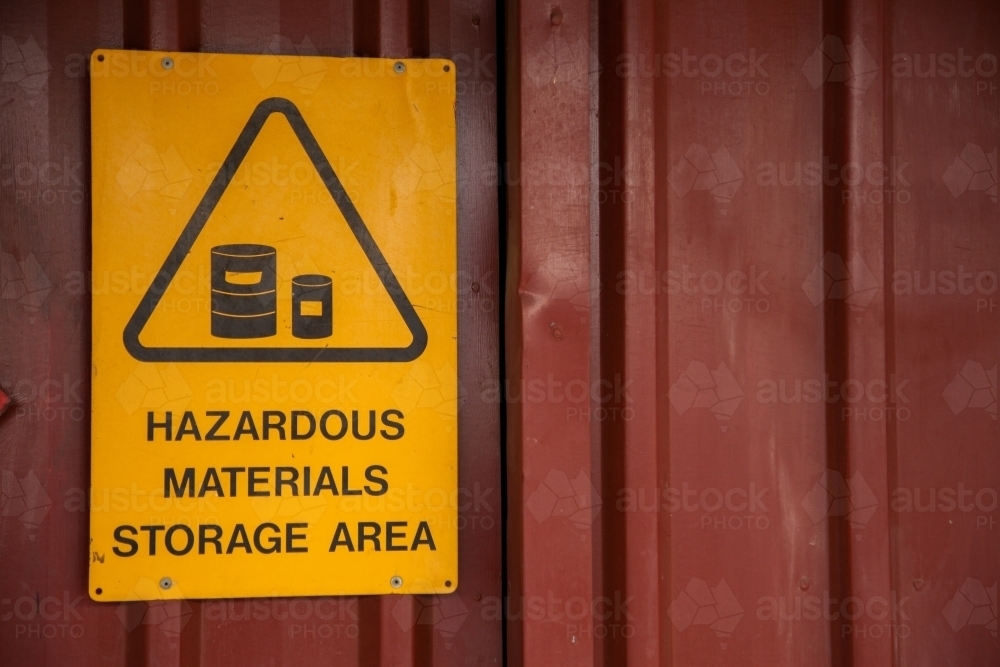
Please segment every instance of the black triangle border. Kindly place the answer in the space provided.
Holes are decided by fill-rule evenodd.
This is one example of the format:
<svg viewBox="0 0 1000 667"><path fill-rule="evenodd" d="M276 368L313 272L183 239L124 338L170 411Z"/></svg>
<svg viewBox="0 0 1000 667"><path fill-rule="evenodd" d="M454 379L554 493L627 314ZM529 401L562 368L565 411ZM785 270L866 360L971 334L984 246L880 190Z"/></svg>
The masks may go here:
<svg viewBox="0 0 1000 667"><path fill-rule="evenodd" d="M213 180L123 331L124 347L134 359L144 362L409 362L419 357L426 348L429 334L328 160L295 104L286 98L275 97L264 100L257 105ZM345 348L341 347L301 348L256 347L220 348L146 347L140 343L139 336L230 183L266 121L274 112L284 115L330 193L413 337L411 344L404 348Z"/></svg>

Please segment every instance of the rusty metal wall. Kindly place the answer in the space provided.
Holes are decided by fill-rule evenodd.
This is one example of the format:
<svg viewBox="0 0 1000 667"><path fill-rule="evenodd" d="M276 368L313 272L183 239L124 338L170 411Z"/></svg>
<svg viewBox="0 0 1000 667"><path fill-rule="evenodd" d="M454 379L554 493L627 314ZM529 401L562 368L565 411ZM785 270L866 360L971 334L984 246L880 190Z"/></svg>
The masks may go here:
<svg viewBox="0 0 1000 667"><path fill-rule="evenodd" d="M433 0L3 0L0 4L0 240L0 388L13 399L0 421L2 504L0 511L0 666L80 665L179 666L432 665L500 664L502 652L502 620L482 607L498 609L501 591L500 404L481 388L496 385L499 372L497 187L494 169L497 151L496 10L493 2ZM452 596L100 604L87 598L89 427L90 230L88 57L98 47L299 55L444 56L458 64L458 104L459 220L460 382L464 389L460 411L460 590ZM202 89L164 90L162 94L211 94L209 74Z"/></svg>
<svg viewBox="0 0 1000 667"><path fill-rule="evenodd" d="M999 664L996 591L1000 570L1000 448L996 423L1000 253L996 153L1000 130L1000 6L994 0L563 0L543 3L519 0L508 5L510 212L506 337L508 382L510 665L749 665L870 667Z"/></svg>

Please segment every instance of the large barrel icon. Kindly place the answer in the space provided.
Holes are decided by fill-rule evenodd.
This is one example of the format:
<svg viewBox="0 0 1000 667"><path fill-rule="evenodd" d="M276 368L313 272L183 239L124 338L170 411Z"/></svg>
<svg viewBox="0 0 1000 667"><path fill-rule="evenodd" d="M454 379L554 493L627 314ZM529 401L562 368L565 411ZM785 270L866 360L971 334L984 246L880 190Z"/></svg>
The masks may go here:
<svg viewBox="0 0 1000 667"><path fill-rule="evenodd" d="M211 326L212 336L235 339L275 336L277 328L276 269L276 249L270 246L251 244L233 244L213 247L211 251L211 270L212 304Z"/></svg>
<svg viewBox="0 0 1000 667"><path fill-rule="evenodd" d="M325 338L331 336L333 328L332 311L332 278L322 275L310 274L297 276L292 279L292 312L293 336L305 339Z"/></svg>

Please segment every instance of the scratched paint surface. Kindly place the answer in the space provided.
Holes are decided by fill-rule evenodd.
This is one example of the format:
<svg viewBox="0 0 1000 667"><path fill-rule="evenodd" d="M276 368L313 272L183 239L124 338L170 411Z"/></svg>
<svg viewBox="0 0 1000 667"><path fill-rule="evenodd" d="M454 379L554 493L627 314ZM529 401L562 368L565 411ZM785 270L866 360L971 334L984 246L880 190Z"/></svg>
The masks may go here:
<svg viewBox="0 0 1000 667"><path fill-rule="evenodd" d="M525 612L507 623L512 658L524 665L859 665L984 664L998 662L996 598L1000 473L996 412L998 234L996 192L1000 8L989 2L626 2L513 3L509 150L512 166L507 358L511 384L524 398L510 407L509 571L512 607Z"/></svg>

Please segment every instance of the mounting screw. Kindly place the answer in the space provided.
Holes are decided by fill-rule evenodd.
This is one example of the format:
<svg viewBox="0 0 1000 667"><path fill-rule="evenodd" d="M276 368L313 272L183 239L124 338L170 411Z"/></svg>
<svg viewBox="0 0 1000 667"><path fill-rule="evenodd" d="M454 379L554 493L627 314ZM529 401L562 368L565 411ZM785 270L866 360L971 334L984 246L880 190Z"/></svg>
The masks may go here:
<svg viewBox="0 0 1000 667"><path fill-rule="evenodd" d="M165 57L161 60L161 64L163 68L168 70L172 68L174 64L173 58L169 57Z"/></svg>
<svg viewBox="0 0 1000 667"><path fill-rule="evenodd" d="M393 65L393 69L395 73L400 74L404 73L406 69L406 65L402 62L398 61Z"/></svg>
<svg viewBox="0 0 1000 667"><path fill-rule="evenodd" d="M390 586L395 589L397 589L401 587L403 583L402 577L397 576L393 576L390 580Z"/></svg>
<svg viewBox="0 0 1000 667"><path fill-rule="evenodd" d="M172 587L173 583L171 577L163 577L159 583L160 587L164 590L168 590Z"/></svg>

